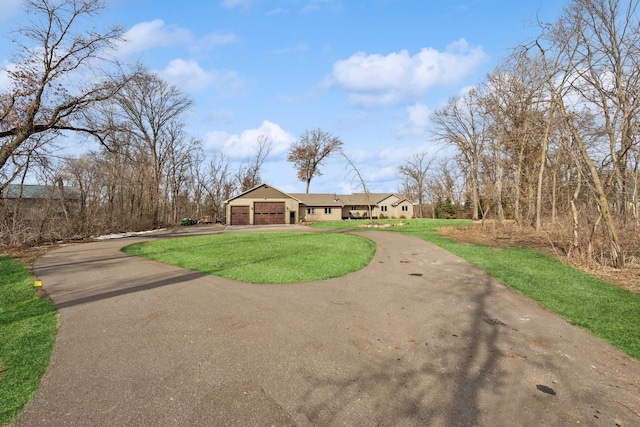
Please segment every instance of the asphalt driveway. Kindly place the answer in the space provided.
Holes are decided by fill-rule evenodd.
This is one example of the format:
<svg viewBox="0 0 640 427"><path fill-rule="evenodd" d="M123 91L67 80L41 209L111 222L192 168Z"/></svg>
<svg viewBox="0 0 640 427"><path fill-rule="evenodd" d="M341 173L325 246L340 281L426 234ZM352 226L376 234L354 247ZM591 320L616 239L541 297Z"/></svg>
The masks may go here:
<svg viewBox="0 0 640 427"><path fill-rule="evenodd" d="M37 395L16 422L16 426L436 426L562 426L567 425L640 426L640 363L561 319L462 260L426 242L393 232L357 231L377 243L377 252L369 267L338 279L291 285L254 285L206 275L123 254L120 247L154 237L124 239L65 246L37 260L34 271L59 309L61 323L52 360ZM182 234L220 231L216 226L178 230Z"/></svg>

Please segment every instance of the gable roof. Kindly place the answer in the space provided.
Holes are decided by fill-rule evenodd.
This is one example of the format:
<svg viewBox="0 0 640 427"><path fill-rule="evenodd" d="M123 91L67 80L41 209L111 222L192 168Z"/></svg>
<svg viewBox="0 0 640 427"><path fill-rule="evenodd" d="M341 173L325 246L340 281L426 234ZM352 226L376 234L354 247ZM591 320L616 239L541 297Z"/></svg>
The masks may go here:
<svg viewBox="0 0 640 427"><path fill-rule="evenodd" d="M374 206L388 198L394 196L401 200L395 203L400 203L404 199L391 193L369 193L368 195L365 193L356 193L349 195L345 195L317 193L293 193L290 195L297 199L303 204L309 206L366 206L370 204Z"/></svg>
<svg viewBox="0 0 640 427"><path fill-rule="evenodd" d="M342 195L334 193L286 193L267 184L260 184L246 191L228 199L224 203L249 195L251 193L257 193L251 196L259 198L265 197L270 198L276 197L281 198L291 198L306 206L325 207L364 206L370 205L375 206L389 197L395 197L399 199L392 206L399 204L406 200L412 202L407 199L392 193L355 193L348 195Z"/></svg>
<svg viewBox="0 0 640 427"><path fill-rule="evenodd" d="M295 199L299 201L298 199L271 186L267 184L260 184L224 201L225 204L231 201L248 195L251 193L257 193L253 196L260 198L262 197L271 198L277 197L278 198L290 198Z"/></svg>
<svg viewBox="0 0 640 427"><path fill-rule="evenodd" d="M291 195L298 200L303 204L307 206L331 206L342 207L344 204L340 197L344 197L334 194L303 193L293 193Z"/></svg>
<svg viewBox="0 0 640 427"><path fill-rule="evenodd" d="M413 205L413 202L407 198L398 197L400 198L394 203L392 203L392 206L397 206L406 201L408 203L412 205Z"/></svg>

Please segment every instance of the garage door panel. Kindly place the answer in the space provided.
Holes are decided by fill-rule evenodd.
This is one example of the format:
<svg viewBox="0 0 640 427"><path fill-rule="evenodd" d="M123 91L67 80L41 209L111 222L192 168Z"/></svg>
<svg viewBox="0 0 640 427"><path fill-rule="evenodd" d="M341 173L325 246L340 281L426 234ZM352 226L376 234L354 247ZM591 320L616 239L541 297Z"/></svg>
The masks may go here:
<svg viewBox="0 0 640 427"><path fill-rule="evenodd" d="M285 224L285 202L256 202L254 205L254 224L260 225Z"/></svg>
<svg viewBox="0 0 640 427"><path fill-rule="evenodd" d="M249 225L249 206L231 206L231 225Z"/></svg>
<svg viewBox="0 0 640 427"><path fill-rule="evenodd" d="M266 213L270 214L275 213L284 213L285 209L285 205L284 202L256 202L254 206L254 212L259 213Z"/></svg>

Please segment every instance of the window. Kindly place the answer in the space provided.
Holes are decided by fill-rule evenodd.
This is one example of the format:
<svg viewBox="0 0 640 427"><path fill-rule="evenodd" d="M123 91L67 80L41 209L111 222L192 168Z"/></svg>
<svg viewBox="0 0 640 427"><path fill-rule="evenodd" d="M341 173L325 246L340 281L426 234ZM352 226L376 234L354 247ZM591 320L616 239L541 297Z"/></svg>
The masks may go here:
<svg viewBox="0 0 640 427"><path fill-rule="evenodd" d="M380 209L382 212L387 212L387 206L381 206Z"/></svg>
<svg viewBox="0 0 640 427"><path fill-rule="evenodd" d="M314 208L313 207L309 207L308 209L307 207L307 214L313 215L315 212Z"/></svg>
<svg viewBox="0 0 640 427"><path fill-rule="evenodd" d="M331 208L329 207L325 207L324 209L324 213L327 214L331 214Z"/></svg>
<svg viewBox="0 0 640 427"><path fill-rule="evenodd" d="M408 205L402 205L401 210L404 212L408 212Z"/></svg>
<svg viewBox="0 0 640 427"><path fill-rule="evenodd" d="M355 211L356 209L357 211L357 207L355 206L351 206L351 210Z"/></svg>

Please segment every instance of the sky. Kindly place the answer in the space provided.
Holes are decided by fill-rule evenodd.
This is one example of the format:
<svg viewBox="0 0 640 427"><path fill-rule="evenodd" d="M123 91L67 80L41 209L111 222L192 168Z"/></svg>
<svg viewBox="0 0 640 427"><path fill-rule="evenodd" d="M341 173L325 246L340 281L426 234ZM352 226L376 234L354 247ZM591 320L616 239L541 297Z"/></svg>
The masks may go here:
<svg viewBox="0 0 640 427"><path fill-rule="evenodd" d="M394 193L401 189L397 169L409 156L422 151L443 158L452 153L432 138L430 115L449 99L478 84L518 46L539 34L536 21L557 21L566 2L555 0L113 0L95 25L122 25L127 43L120 46L116 54L125 63L141 62L189 96L195 103L184 119L188 134L202 141L206 153L221 152L237 166L252 160L258 138L266 135L274 145L260 172L264 182L288 193L305 192L305 183L298 180L295 169L286 159L289 147L307 130L320 129L340 138L347 155L363 176L370 192ZM329 158L311 182L310 193L346 193L362 191L361 185L342 158ZM0 28L9 28L21 18L20 0L2 0ZM7 67L11 51L5 31L0 42L0 62ZM85 144L80 150L95 148Z"/></svg>

